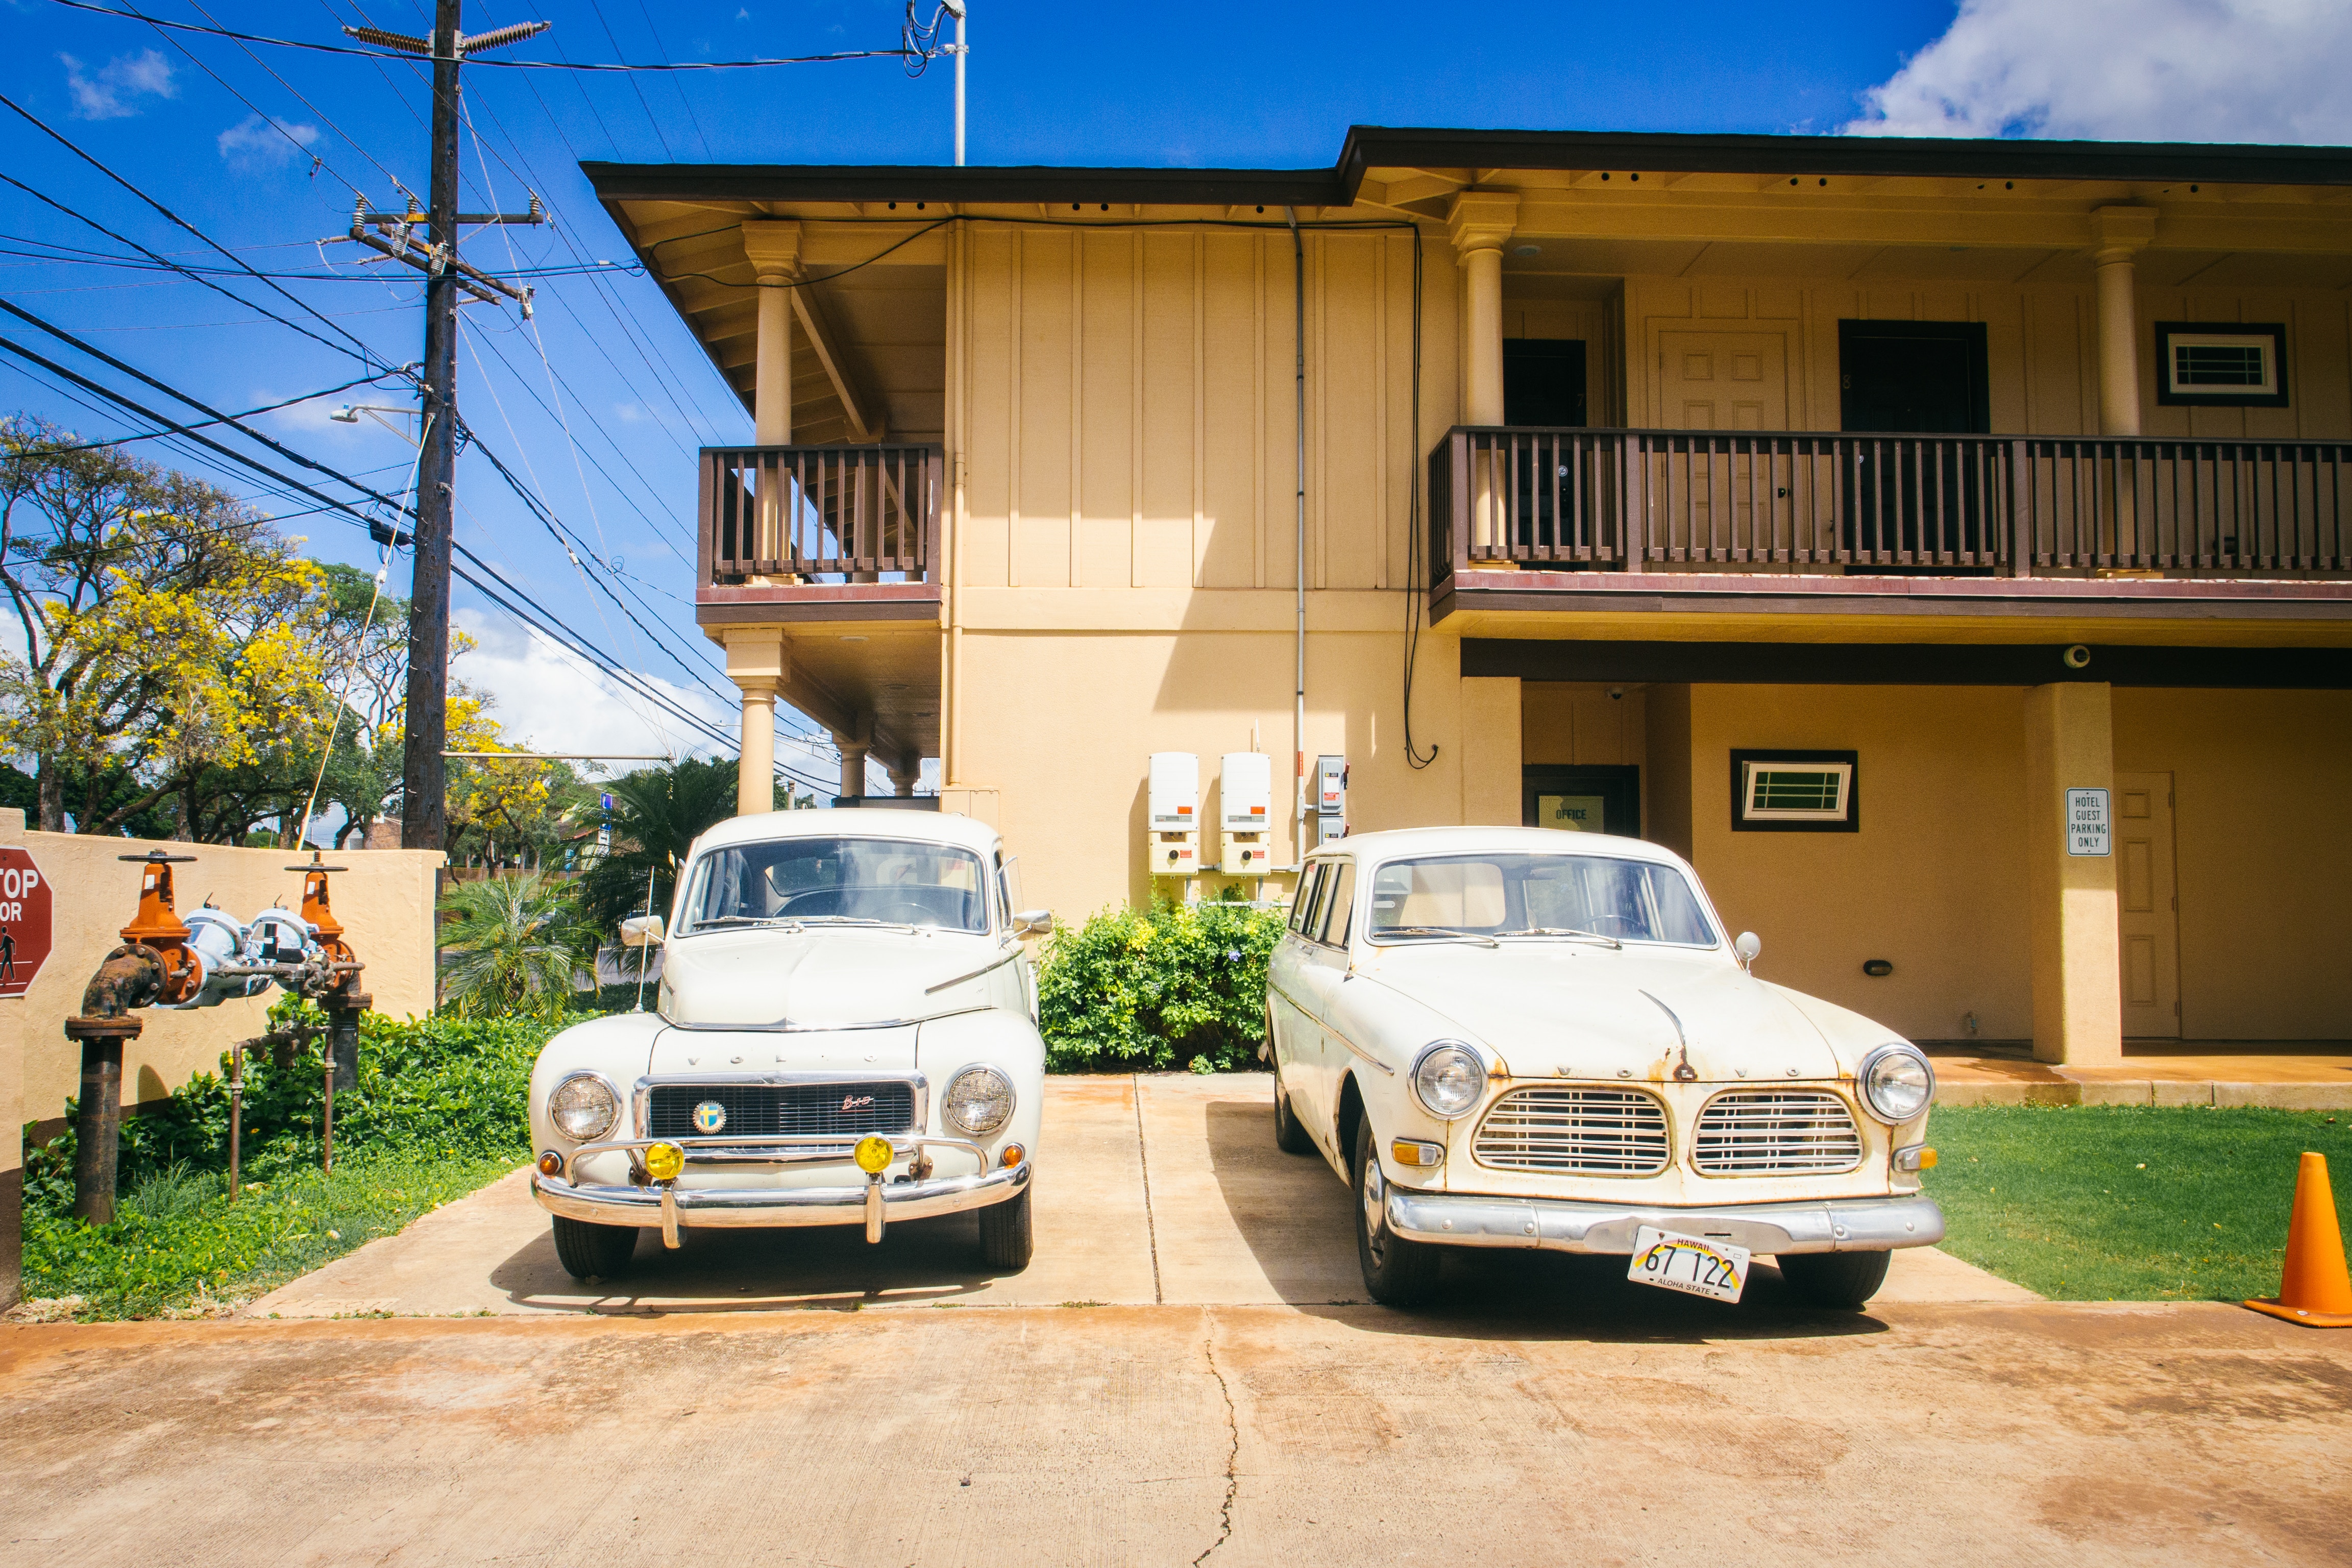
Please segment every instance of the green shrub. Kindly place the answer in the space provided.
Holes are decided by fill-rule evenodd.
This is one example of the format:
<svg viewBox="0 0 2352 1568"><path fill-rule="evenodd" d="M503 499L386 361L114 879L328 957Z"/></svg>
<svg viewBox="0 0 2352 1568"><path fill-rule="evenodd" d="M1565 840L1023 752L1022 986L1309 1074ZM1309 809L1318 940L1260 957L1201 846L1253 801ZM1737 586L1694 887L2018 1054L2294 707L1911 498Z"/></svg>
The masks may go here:
<svg viewBox="0 0 2352 1568"><path fill-rule="evenodd" d="M1038 976L1040 1018L1052 1071L1190 1068L1201 1072L1249 1068L1264 1037L1267 963L1284 926L1283 913L1234 902L1162 903L1147 911L1131 909L1101 910L1077 928L1059 931L1047 942Z"/></svg>
<svg viewBox="0 0 2352 1568"><path fill-rule="evenodd" d="M527 1103L529 1075L541 1045L565 1022L522 1018L459 1019L445 1015L399 1021L372 1014L362 1018L357 1087L335 1096L334 1136L338 1161L380 1152L406 1157L527 1158L530 1152ZM149 1184L174 1174L182 1181L226 1176L228 1160L229 1099L224 1058L221 1073L198 1073L159 1107L123 1121L117 1181L127 1207ZM316 1045L279 1068L266 1051L247 1054L241 1153L244 1179L262 1182L320 1164L325 1079ZM63 1215L70 1210L75 1134L70 1123L65 1134L28 1152L25 1197L27 1210ZM271 1014L283 1026L323 1021L316 1010L282 1002Z"/></svg>

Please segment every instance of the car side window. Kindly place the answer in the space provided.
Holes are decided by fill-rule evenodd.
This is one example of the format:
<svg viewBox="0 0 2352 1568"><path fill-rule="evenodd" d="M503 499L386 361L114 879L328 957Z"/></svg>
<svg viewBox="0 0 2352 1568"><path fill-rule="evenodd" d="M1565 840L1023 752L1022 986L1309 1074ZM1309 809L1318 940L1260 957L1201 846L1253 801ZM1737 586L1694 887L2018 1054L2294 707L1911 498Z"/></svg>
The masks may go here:
<svg viewBox="0 0 2352 1568"><path fill-rule="evenodd" d="M1315 912L1315 927L1318 931L1318 940L1338 948L1348 942L1348 916L1355 908L1355 860L1341 860L1324 879L1328 885L1324 892L1324 908Z"/></svg>
<svg viewBox="0 0 2352 1568"><path fill-rule="evenodd" d="M1348 929L1352 910L1355 865L1351 860L1337 863L1334 875L1327 879L1330 888L1324 910L1318 912L1318 922L1321 931L1320 940L1331 945L1344 945L1348 939Z"/></svg>
<svg viewBox="0 0 2352 1568"><path fill-rule="evenodd" d="M1309 865L1302 878L1293 910L1292 929L1301 936L1311 934L1317 906L1317 900L1328 862L1314 862Z"/></svg>

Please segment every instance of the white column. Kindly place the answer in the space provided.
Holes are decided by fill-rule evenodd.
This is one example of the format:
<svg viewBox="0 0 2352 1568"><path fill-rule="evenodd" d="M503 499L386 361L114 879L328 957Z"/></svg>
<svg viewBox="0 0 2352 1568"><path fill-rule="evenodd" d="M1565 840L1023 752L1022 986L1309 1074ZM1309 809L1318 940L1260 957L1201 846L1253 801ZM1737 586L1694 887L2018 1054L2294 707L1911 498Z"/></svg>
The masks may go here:
<svg viewBox="0 0 2352 1568"><path fill-rule="evenodd" d="M757 290L754 381L755 444L764 447L789 445L793 436L792 299L789 285L799 278L802 229L798 222L752 221L740 225L745 253L754 270ZM783 536L787 521L789 483L781 468L760 472L756 559L775 559L784 555Z"/></svg>
<svg viewBox="0 0 2352 1568"><path fill-rule="evenodd" d="M857 715L851 732L835 736L841 757L840 796L861 798L866 795L866 779L867 760L873 749L874 721L870 713Z"/></svg>
<svg viewBox="0 0 2352 1568"><path fill-rule="evenodd" d="M1462 422L1470 426L1498 426L1506 421L1503 350L1502 253L1515 228L1519 199L1515 193L1466 191L1457 195L1448 214L1449 231L1465 279L1462 358ZM1490 558L1506 553L1491 454L1475 458L1475 471L1467 479L1472 489L1471 556Z"/></svg>
<svg viewBox="0 0 2352 1568"><path fill-rule="evenodd" d="M740 689L741 702L739 754L738 816L761 814L774 810L775 707L779 692L790 675L790 651L779 627L759 627L728 631L724 637L728 675Z"/></svg>
<svg viewBox="0 0 2352 1568"><path fill-rule="evenodd" d="M919 760L911 760L911 765L905 768L892 767L887 770L888 778L898 797L904 798L914 796L919 778Z"/></svg>
<svg viewBox="0 0 2352 1568"><path fill-rule="evenodd" d="M2136 306L2136 257L2153 238L2156 218L2154 209L2109 205L2092 214L2098 329L2100 431L2106 436L2137 437L2142 433L2140 384L2137 365L2138 328Z"/></svg>

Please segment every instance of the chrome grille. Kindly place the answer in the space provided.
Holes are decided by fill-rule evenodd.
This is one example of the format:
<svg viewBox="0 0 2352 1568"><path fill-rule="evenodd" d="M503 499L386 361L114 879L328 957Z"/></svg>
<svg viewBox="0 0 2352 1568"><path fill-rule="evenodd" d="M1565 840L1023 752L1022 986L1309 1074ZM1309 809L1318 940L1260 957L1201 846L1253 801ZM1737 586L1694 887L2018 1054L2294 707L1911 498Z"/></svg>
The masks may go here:
<svg viewBox="0 0 2352 1568"><path fill-rule="evenodd" d="M1826 1092L1789 1089L1755 1089L1727 1092L1708 1102L1698 1120L1691 1154L1694 1170L1706 1175L1744 1176L1835 1173L1853 1169L1862 1159L1862 1141L1844 1101Z"/></svg>
<svg viewBox="0 0 2352 1568"><path fill-rule="evenodd" d="M648 1097L646 1137L678 1138L703 1136L694 1125L693 1110L705 1100L715 1100L727 1111L721 1136L815 1135L856 1139L870 1133L896 1133L911 1130L914 1117L913 1086L904 1080L789 1084L664 1084L652 1087Z"/></svg>
<svg viewBox="0 0 2352 1568"><path fill-rule="evenodd" d="M1654 1175L1664 1169L1668 1159L1667 1126L1663 1104L1648 1093L1626 1089L1542 1087L1513 1089L1498 1100L1483 1119L1474 1142L1473 1155L1478 1163L1497 1169L1633 1176Z"/></svg>

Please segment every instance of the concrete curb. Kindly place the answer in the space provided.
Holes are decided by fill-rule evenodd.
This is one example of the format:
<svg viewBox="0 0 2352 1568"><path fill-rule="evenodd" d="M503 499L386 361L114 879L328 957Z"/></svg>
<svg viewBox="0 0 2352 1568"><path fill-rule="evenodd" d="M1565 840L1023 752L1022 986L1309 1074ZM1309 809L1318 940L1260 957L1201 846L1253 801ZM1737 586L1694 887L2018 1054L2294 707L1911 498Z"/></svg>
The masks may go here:
<svg viewBox="0 0 2352 1568"><path fill-rule="evenodd" d="M1939 1084L1935 1104L1939 1107L2032 1104L2062 1106L2100 1105L2251 1107L2300 1110L2352 1110L2352 1083L2263 1083L2134 1079L2067 1080L2053 1082L1946 1082Z"/></svg>

